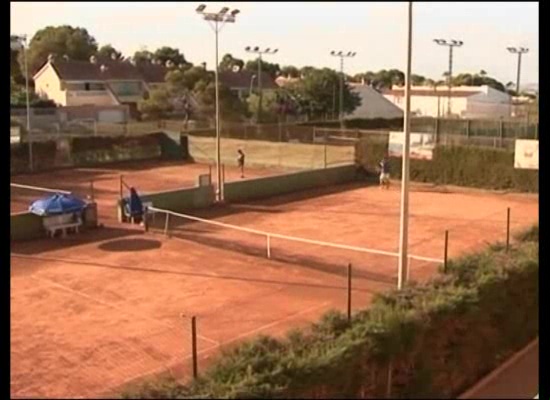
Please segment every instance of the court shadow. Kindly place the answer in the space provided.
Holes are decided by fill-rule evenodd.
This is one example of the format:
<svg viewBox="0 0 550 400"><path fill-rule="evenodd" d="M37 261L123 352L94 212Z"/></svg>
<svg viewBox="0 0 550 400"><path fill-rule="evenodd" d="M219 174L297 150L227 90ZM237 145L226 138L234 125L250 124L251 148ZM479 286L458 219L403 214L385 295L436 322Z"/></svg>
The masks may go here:
<svg viewBox="0 0 550 400"><path fill-rule="evenodd" d="M122 239L105 242L100 244L98 248L105 251L116 252L130 252L145 251L149 250L158 249L162 246L161 242L157 240L135 238L131 239Z"/></svg>
<svg viewBox="0 0 550 400"><path fill-rule="evenodd" d="M94 229L87 230L77 234L71 234L64 238L43 238L34 240L22 241L12 241L10 245L11 254L34 255L62 249L65 249L85 244L121 238L134 235L144 235L143 231L136 228L129 229L110 227L101 227Z"/></svg>

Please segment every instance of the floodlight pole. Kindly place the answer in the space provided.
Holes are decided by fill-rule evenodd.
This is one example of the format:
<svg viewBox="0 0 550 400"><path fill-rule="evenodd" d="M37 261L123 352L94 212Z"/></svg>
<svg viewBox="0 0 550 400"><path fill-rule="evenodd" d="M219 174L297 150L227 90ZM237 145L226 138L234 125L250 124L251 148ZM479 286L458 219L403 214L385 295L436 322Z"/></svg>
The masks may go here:
<svg viewBox="0 0 550 400"><path fill-rule="evenodd" d="M507 49L510 53L515 54L517 54L518 58L517 69L516 92L517 96L521 95L520 94L520 82L521 64L522 54L526 53L530 50L528 48L520 47L508 47Z"/></svg>
<svg viewBox="0 0 550 400"><path fill-rule="evenodd" d="M224 183L222 178L221 163L221 143L220 120L219 91L219 82L218 41L219 32L227 22L234 23L239 10L234 10L228 15L229 8L225 7L216 13L210 13L204 11L206 7L203 3L195 10L199 14L207 21L214 31L215 35L215 109L216 145L216 173L217 177L216 200L220 202L224 200L224 192L223 187Z"/></svg>
<svg viewBox="0 0 550 400"><path fill-rule="evenodd" d="M436 44L449 47L449 62L448 77L447 75L448 81L448 115L451 116L451 108L452 86L452 75L453 53L453 47L459 47L463 45L463 41L455 40L433 39Z"/></svg>
<svg viewBox="0 0 550 400"><path fill-rule="evenodd" d="M254 47L247 46L245 49L246 52L258 54L258 74L257 78L258 88L258 96L259 96L258 100L257 119L257 123L260 123L261 118L263 98L262 87L262 69L261 71L262 63L262 55L265 54L271 55L277 53L278 49L271 50L270 48L264 49L266 50L261 50L258 46Z"/></svg>
<svg viewBox="0 0 550 400"><path fill-rule="evenodd" d="M412 2L408 2L408 28L407 51L407 66L405 78L405 97L404 130L404 143L402 157L402 176L401 199L400 227L399 248L398 290L403 289L408 272L408 229L409 207L409 171L410 149L410 97L411 75L412 47Z"/></svg>
<svg viewBox="0 0 550 400"><path fill-rule="evenodd" d="M344 97L344 58L350 58L355 56L357 54L354 52L349 52L345 53L342 51L331 51L330 56L340 57L340 85L339 90L340 88L339 105L339 117L341 129L343 129L344 125L343 99Z"/></svg>

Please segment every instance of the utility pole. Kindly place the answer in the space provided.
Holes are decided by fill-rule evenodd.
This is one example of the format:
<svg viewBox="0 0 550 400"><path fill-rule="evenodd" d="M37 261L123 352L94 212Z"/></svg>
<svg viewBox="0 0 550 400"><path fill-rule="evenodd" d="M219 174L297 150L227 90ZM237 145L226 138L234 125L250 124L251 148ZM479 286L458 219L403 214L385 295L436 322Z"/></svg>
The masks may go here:
<svg viewBox="0 0 550 400"><path fill-rule="evenodd" d="M258 100L257 119L257 123L260 123L261 119L262 107L263 94L262 93L262 69L261 71L262 63L262 55L265 54L271 55L277 53L278 49L271 50L270 48L266 48L265 50L261 50L258 46L254 47L247 46L245 49L246 52L258 54L258 75L257 79L258 83L258 94L259 98Z"/></svg>
<svg viewBox="0 0 550 400"><path fill-rule="evenodd" d="M452 90L452 75L453 53L453 47L460 47L463 45L463 41L455 40L434 39L435 43L442 46L447 46L449 49L449 64L447 77L448 81L448 88L449 92L448 97L448 115L450 116L452 112L451 104Z"/></svg>
<svg viewBox="0 0 550 400"><path fill-rule="evenodd" d="M219 97L219 82L218 43L218 36L225 23L235 23L236 19L236 16L240 11L236 9L232 10L228 15L229 9L228 7L223 7L218 13L211 13L205 12L206 5L202 4L195 10L198 14L203 16L204 20L206 20L215 32L215 102L216 114L215 118L216 134L216 170L217 180L216 197L217 201L223 201L223 193L222 186L223 184L221 168L221 143Z"/></svg>
<svg viewBox="0 0 550 400"><path fill-rule="evenodd" d="M343 100L344 96L344 58L350 58L355 56L357 52L352 52L350 51L346 53L342 51L331 51L329 55L340 58L340 87L339 110L339 117L341 129L343 129L344 125Z"/></svg>

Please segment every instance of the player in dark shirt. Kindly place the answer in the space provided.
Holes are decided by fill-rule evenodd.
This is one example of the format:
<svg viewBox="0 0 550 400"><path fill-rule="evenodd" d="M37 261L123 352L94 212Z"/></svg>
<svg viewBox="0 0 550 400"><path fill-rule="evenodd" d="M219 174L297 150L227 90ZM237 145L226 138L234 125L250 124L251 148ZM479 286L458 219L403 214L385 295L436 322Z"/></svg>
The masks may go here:
<svg viewBox="0 0 550 400"><path fill-rule="evenodd" d="M241 173L241 178L244 178L244 170L245 156L244 152L240 149L238 149L238 165L240 169Z"/></svg>
<svg viewBox="0 0 550 400"><path fill-rule="evenodd" d="M379 164L380 174L380 187L383 188L389 189L390 185L390 179L389 158L387 154L386 154Z"/></svg>

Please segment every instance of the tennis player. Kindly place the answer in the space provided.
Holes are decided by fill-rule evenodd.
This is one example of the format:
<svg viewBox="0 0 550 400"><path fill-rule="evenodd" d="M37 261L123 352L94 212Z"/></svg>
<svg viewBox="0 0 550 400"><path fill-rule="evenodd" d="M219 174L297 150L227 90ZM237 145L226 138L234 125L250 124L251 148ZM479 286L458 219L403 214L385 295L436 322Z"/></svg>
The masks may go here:
<svg viewBox="0 0 550 400"><path fill-rule="evenodd" d="M244 170L245 156L244 152L240 149L238 149L238 165L240 169L241 173L241 178L244 178Z"/></svg>
<svg viewBox="0 0 550 400"><path fill-rule="evenodd" d="M390 185L389 161L389 158L387 152L384 156L384 158L380 161L379 165L380 173L380 188L382 189L384 188L389 189Z"/></svg>

